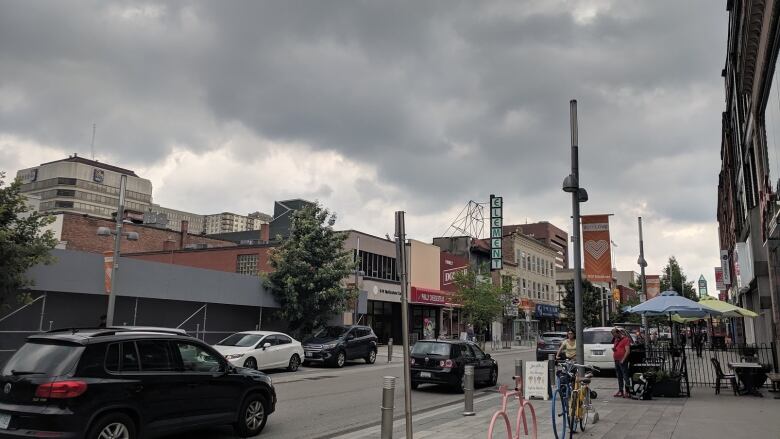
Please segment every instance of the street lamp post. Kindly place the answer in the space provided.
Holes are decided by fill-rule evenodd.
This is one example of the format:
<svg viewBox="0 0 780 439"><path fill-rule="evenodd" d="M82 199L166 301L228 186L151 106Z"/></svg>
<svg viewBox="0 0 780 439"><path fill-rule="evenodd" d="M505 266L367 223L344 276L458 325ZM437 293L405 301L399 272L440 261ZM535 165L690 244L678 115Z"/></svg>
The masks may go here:
<svg viewBox="0 0 780 439"><path fill-rule="evenodd" d="M107 236L114 235L114 246L112 263L110 287L107 313L106 316L106 327L113 326L116 295L116 280L119 261L121 238L123 235L129 240L134 241L138 240L139 236L137 232L133 232L123 233L122 229L124 212L125 196L127 180L127 175L122 174L120 178L120 191L118 205L116 215L116 222L114 231L107 227L99 227L97 231L97 235L102 236Z"/></svg>
<svg viewBox="0 0 780 439"><path fill-rule="evenodd" d="M644 303L647 299L647 289L645 269L648 265L644 257L642 224L642 217L638 217L639 239L639 257L637 262L640 267L641 285L640 302ZM642 325L645 335L645 337L649 339L649 335L647 323L647 317L642 313Z"/></svg>
<svg viewBox="0 0 780 439"><path fill-rule="evenodd" d="M584 364L583 331L583 308L582 289L580 227L580 203L588 200L587 191L579 186L578 145L577 100L570 100L571 150L571 174L565 178L562 187L563 191L572 194L572 235L573 247L575 312L576 344L576 359L579 364Z"/></svg>

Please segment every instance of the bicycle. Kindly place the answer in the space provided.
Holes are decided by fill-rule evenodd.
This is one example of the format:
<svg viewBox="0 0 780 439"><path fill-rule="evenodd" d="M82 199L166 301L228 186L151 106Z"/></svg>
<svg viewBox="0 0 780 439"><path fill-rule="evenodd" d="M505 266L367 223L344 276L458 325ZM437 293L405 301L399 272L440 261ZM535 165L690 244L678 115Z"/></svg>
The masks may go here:
<svg viewBox="0 0 780 439"><path fill-rule="evenodd" d="M577 431L577 424L579 424L580 431L584 432L587 425L590 419L590 414L593 409L591 402L592 392L589 387L593 374L590 372L586 372L583 377L576 373L569 401L568 419L570 436ZM598 372L599 368L571 363L571 367L576 369L580 368L587 369L594 372ZM598 421L598 414L594 413L594 422Z"/></svg>
<svg viewBox="0 0 780 439"><path fill-rule="evenodd" d="M531 413L533 438L537 439L538 429L534 406L523 397L522 380L522 376L512 376L515 383L515 391L508 391L507 386L502 384L499 388L499 392L502 396L502 408L495 413L491 420L488 431L488 439L492 439L493 431L496 422L499 418L503 418L506 428L507 439L520 439L520 423L522 419L524 435L528 436L528 421L526 417L525 409L528 408ZM515 425L516 437L513 433L507 412L507 405L509 398L517 398L520 405L517 413Z"/></svg>
<svg viewBox="0 0 780 439"><path fill-rule="evenodd" d="M565 362L557 365L556 376L556 385L552 397L551 409L553 430L556 439L565 439L566 435L566 430L569 423L568 419L569 405L568 401L572 392L572 382L576 379L571 360Z"/></svg>

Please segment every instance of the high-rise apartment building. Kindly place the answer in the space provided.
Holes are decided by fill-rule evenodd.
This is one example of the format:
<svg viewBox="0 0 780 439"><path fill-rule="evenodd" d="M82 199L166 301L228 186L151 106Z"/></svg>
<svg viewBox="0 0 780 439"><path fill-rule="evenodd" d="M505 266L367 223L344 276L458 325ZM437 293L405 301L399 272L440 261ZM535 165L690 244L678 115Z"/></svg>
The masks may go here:
<svg viewBox="0 0 780 439"><path fill-rule="evenodd" d="M212 234L238 232L256 230L260 230L263 224L268 224L272 218L269 215L258 212L251 213L245 216L229 212L223 212L218 214L206 215L204 218L204 228L206 234Z"/></svg>
<svg viewBox="0 0 780 439"><path fill-rule="evenodd" d="M558 255L555 259L556 268L565 269L569 267L568 246L568 233L546 221L542 221L534 223L511 225L504 226L503 233L505 236L517 231L525 235L540 241L557 251Z"/></svg>

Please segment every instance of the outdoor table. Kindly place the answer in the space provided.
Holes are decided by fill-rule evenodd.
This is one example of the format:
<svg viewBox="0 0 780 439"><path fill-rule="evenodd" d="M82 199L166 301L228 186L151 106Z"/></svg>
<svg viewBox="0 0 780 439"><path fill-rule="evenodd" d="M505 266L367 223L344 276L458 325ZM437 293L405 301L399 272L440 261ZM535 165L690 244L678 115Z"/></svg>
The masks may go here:
<svg viewBox="0 0 780 439"><path fill-rule="evenodd" d="M749 394L756 396L764 396L757 390L763 385L767 378L767 373L769 372L769 368L758 363L736 362L732 362L728 364L744 387L740 391L740 395Z"/></svg>

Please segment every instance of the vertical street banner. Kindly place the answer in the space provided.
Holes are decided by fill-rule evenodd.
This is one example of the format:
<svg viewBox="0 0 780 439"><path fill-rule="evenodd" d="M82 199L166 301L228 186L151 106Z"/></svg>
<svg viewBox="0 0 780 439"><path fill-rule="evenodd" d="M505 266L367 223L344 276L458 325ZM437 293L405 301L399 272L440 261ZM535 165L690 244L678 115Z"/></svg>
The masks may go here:
<svg viewBox="0 0 780 439"><path fill-rule="evenodd" d="M611 282L612 278L612 269L610 245L609 220L609 215L589 215L581 217L585 275L587 279L593 282Z"/></svg>
<svg viewBox="0 0 780 439"><path fill-rule="evenodd" d="M105 291L107 294L111 292L111 281L113 262L113 251L104 251L104 286Z"/></svg>
<svg viewBox="0 0 780 439"><path fill-rule="evenodd" d="M723 279L723 269L720 267L714 267L715 275L716 286L716 290L719 292L725 290L725 287Z"/></svg>
<svg viewBox="0 0 780 439"><path fill-rule="evenodd" d="M490 196L490 230L491 264L491 270L501 270L503 266L502 244L503 228L503 201L502 197L497 197L492 194Z"/></svg>
<svg viewBox="0 0 780 439"><path fill-rule="evenodd" d="M721 250L720 253L721 263L722 277L724 286L729 286L732 284L731 280L730 259L728 250Z"/></svg>

